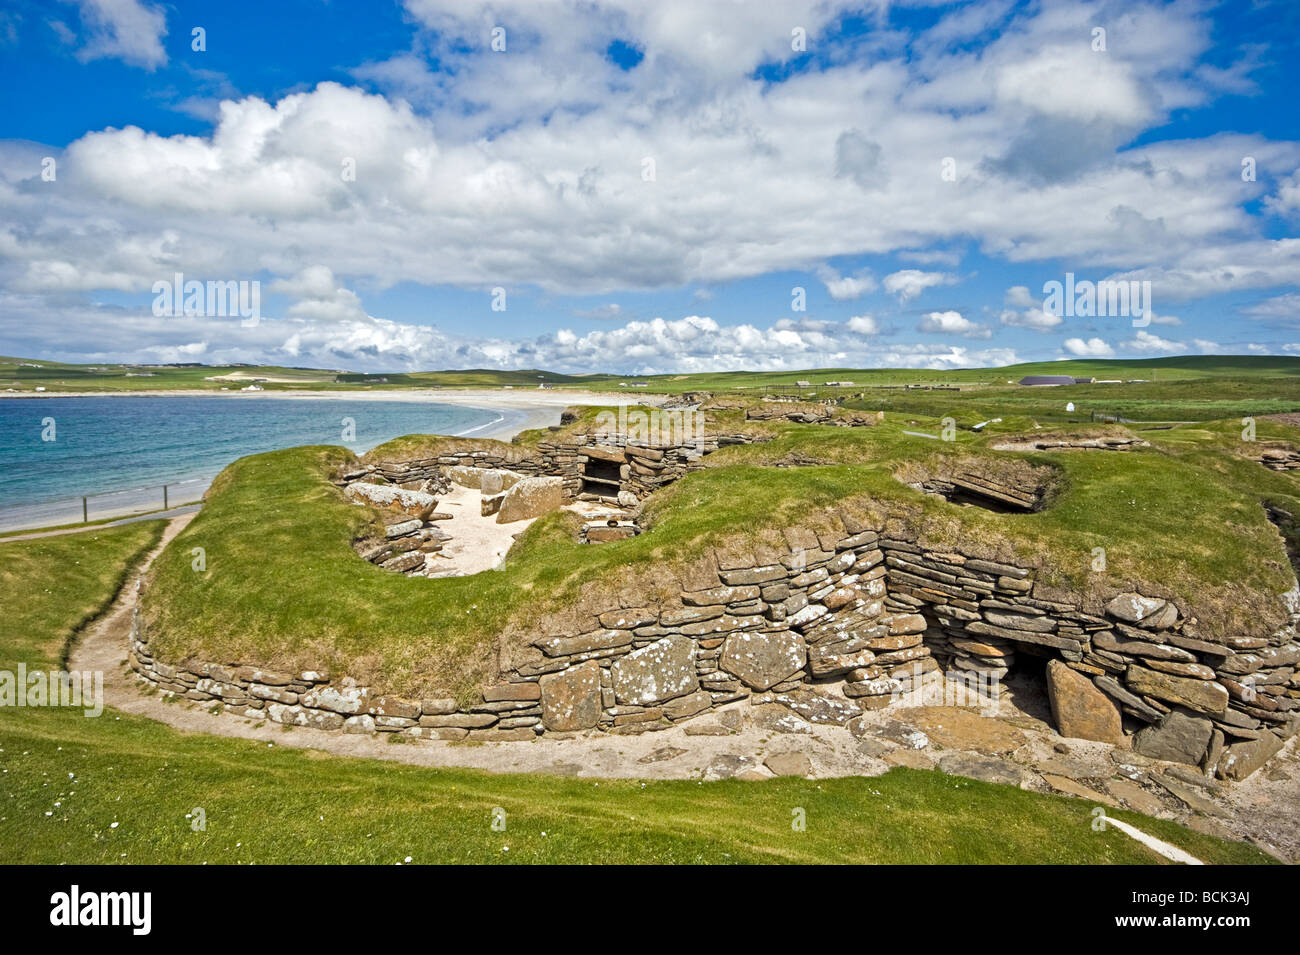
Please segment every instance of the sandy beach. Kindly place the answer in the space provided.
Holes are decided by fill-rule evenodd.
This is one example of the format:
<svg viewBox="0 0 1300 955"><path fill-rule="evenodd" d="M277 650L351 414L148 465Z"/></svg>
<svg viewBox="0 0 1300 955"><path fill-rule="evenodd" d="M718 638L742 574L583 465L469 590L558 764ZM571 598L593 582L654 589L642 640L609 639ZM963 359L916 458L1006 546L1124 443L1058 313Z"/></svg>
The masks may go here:
<svg viewBox="0 0 1300 955"><path fill-rule="evenodd" d="M642 394L632 395L571 390L427 389L393 391L375 390L351 392L298 389L281 391L217 392L170 389L156 392L56 392L0 394L0 398L31 398L106 397L141 400L159 397L204 397L213 400L286 399L346 402L369 401L431 403L469 407L493 414L490 422L455 435L508 441L518 432L558 425L563 408L576 405L656 404L663 396ZM0 532L38 528L80 522L83 516L81 501L69 499L7 509L0 517ZM146 487L92 496L89 518L96 521L163 509L161 487ZM170 508L200 500L215 474L210 474L170 486L167 503Z"/></svg>
<svg viewBox="0 0 1300 955"><path fill-rule="evenodd" d="M100 397L131 399L146 399L156 397L203 397L222 400L267 399L312 399L326 401L345 401L426 402L469 407L497 413L501 420L463 435L508 441L517 432L558 424L562 409L571 405L587 406L656 405L666 399L665 395L641 393L634 394L555 389L518 390L496 389L424 389L345 391L301 389L266 391L204 391L188 389L166 389L157 391L47 392L0 392L0 399L34 399Z"/></svg>

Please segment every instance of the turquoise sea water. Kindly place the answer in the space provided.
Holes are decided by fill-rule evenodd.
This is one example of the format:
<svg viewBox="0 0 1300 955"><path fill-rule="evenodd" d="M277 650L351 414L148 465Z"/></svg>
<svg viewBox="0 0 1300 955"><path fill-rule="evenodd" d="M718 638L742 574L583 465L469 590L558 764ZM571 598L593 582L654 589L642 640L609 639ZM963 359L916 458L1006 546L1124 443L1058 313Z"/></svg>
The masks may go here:
<svg viewBox="0 0 1300 955"><path fill-rule="evenodd" d="M0 515L63 499L114 492L135 492L185 481L205 484L229 463L247 454L307 444L344 445L359 453L399 435L414 433L460 434L479 431L487 426L523 414L416 401L269 398L248 396L141 396L0 398ZM356 440L344 441L345 417L353 420Z"/></svg>

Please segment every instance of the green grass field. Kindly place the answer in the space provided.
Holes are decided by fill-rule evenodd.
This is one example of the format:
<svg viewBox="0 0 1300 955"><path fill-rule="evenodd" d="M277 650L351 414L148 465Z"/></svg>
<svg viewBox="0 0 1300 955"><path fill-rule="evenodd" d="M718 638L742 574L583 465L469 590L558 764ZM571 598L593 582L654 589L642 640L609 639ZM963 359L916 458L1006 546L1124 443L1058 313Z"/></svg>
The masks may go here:
<svg viewBox="0 0 1300 955"><path fill-rule="evenodd" d="M0 398L10 389L29 393L39 386L50 392L140 392L170 390L220 391L224 387L234 390L249 382L217 381L208 379L235 374L287 380L263 385L269 390L295 388L330 389L337 387L338 371L261 366L74 364L0 356Z"/></svg>
<svg viewBox="0 0 1300 955"><path fill-rule="evenodd" d="M1065 403L1073 400L1085 420L1089 411L1193 420L1300 410L1300 356L1185 356L1151 359L1082 359L1018 364L1004 367L948 370L827 368L776 372L739 371L641 376L598 373L573 375L535 369L357 373L348 371L258 366L146 365L83 365L0 357L0 390L68 392L236 389L247 382L210 380L232 375L270 379L260 384L267 391L296 389L381 391L420 388L491 388L534 389L543 383L560 388L639 394L632 382L645 382L644 393L678 393L686 391L761 393L765 391L811 393L824 397L863 394L866 407L943 416L956 404L964 407L1017 408L1023 414L1062 415ZM1017 388L1014 383L1033 373L1120 380L1128 383L1041 389ZM908 386L958 386L962 391L935 393L904 389ZM833 387L825 383L851 381L851 387ZM809 388L797 388L798 381L808 381Z"/></svg>
<svg viewBox="0 0 1300 955"><path fill-rule="evenodd" d="M927 772L897 769L883 777L815 780L777 779L761 783L613 781L423 769L173 731L162 724L109 711L95 719L67 709L3 708L0 712L0 861L7 864L276 863L629 863L1157 863L1163 860L1112 828L1094 833L1090 803ZM158 540L160 521L0 545L0 669L56 666L68 640L85 621L107 605L132 564ZM1114 814L1210 863L1267 864L1272 859L1244 844L1224 842L1166 822L1112 809ZM806 813L806 832L790 826L796 808ZM505 810L505 831L492 829L494 809ZM205 829L194 829L195 810L202 810Z"/></svg>

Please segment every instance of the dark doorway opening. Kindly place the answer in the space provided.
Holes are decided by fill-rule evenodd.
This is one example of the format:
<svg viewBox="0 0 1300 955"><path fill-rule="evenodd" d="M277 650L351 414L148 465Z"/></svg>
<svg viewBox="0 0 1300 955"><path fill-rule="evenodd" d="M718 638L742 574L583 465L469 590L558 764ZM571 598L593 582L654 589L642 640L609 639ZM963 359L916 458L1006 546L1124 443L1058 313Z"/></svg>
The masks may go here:
<svg viewBox="0 0 1300 955"><path fill-rule="evenodd" d="M1029 643L1016 643L1015 656L1002 680L1003 690L1014 705L1028 716L1042 720L1055 728L1048 695L1047 663L1056 656L1051 650Z"/></svg>
<svg viewBox="0 0 1300 955"><path fill-rule="evenodd" d="M621 485L621 474L620 465L614 462L597 459L591 459L585 464L582 479L582 492L592 494L609 497L616 497Z"/></svg>

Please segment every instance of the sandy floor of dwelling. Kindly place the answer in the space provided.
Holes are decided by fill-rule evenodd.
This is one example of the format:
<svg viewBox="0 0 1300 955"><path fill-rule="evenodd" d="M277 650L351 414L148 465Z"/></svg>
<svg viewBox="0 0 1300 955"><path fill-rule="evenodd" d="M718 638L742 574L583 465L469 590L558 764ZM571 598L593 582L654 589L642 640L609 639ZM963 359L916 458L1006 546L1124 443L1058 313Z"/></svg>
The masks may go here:
<svg viewBox="0 0 1300 955"><path fill-rule="evenodd" d="M453 515L451 519L438 521L436 527L451 537L440 552L427 556L425 574L430 577L473 574L493 569L501 563L514 541L534 520L530 519L503 524L496 523L496 515L481 516L481 491L453 484L450 492L439 496L436 511Z"/></svg>
<svg viewBox="0 0 1300 955"><path fill-rule="evenodd" d="M502 524L497 523L496 515L481 516L481 491L453 484L450 492L439 495L437 511L453 515L450 519L437 522L437 527L451 537L440 552L428 555L424 575L433 577L469 575L493 569L500 565L518 535L531 525L533 518ZM612 516L626 517L626 512L585 502L576 502L564 508L591 520Z"/></svg>

